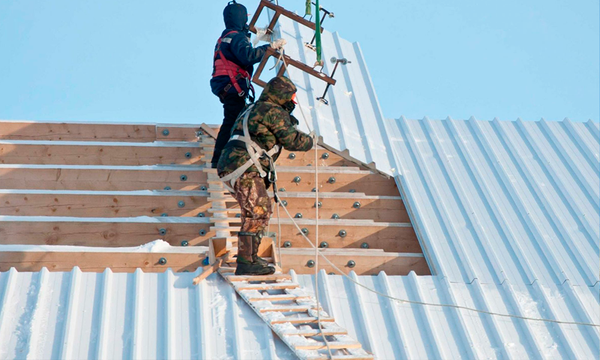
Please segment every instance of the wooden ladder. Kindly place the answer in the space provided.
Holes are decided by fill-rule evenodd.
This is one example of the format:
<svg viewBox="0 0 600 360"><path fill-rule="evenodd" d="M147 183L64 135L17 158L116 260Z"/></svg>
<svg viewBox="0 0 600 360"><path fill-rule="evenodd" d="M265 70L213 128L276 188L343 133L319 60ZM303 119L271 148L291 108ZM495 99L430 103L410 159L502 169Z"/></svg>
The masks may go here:
<svg viewBox="0 0 600 360"><path fill-rule="evenodd" d="M334 359L375 359L363 349L361 344L348 335L348 331L336 323L334 318L329 316L322 308L317 309L316 299L305 291L298 283L293 280L291 275L283 274L276 274L264 276L236 276L228 269L223 268L218 270L223 278L231 284L236 291L246 302L300 359L326 359L330 358L323 336L326 337ZM323 331L319 330L318 321L319 312L321 319L321 327Z"/></svg>

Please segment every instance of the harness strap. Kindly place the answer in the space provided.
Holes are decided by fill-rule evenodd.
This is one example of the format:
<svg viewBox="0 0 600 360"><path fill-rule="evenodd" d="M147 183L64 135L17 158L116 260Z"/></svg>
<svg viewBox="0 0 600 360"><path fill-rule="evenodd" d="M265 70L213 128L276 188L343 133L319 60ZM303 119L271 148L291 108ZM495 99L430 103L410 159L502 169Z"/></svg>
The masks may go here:
<svg viewBox="0 0 600 360"><path fill-rule="evenodd" d="M269 160L272 169L274 169L272 158L272 156L280 150L278 145L273 146L273 148L268 151L262 148L250 138L248 127L248 122L249 116L254 104L252 104L243 112L243 129L244 135L233 135L229 140L242 141L245 145L250 158L246 163L231 173L225 176L220 178L221 180L228 189L233 192L233 189L235 182L240 177L253 165L256 167L261 177L264 178L268 176L267 172L265 172L259 160L261 157L266 156ZM229 187L227 183L232 184ZM275 180L276 176L273 177Z"/></svg>
<svg viewBox="0 0 600 360"><path fill-rule="evenodd" d="M237 81L240 77L245 79L248 83L251 75L238 65L226 58L223 54L220 48L222 42L231 43L231 38L226 37L233 33L237 33L237 31L230 31L218 39L217 46L214 56L214 60L215 70L212 77L221 76L229 76L231 83L240 97L244 97L246 94L238 83ZM216 58L218 54L219 58ZM251 83L249 87L251 89Z"/></svg>

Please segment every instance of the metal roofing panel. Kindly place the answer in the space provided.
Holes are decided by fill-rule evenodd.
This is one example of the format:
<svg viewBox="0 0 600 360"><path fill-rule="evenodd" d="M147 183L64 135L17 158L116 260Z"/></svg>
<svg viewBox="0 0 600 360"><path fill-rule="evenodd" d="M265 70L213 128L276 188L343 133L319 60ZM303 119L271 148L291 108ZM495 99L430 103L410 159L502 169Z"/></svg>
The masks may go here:
<svg viewBox="0 0 600 360"><path fill-rule="evenodd" d="M561 284L567 280L574 284L594 286L599 280L598 261L600 254L600 180L598 164L591 161L598 156L598 136L595 123L551 122L525 122L479 121L473 118L467 121L443 120L409 120L401 118L395 121L395 130L390 134L402 175L397 178L411 211L429 260L436 274L448 276L452 281L470 282L476 278L483 282L501 283L507 279L530 284L537 280L547 283Z"/></svg>
<svg viewBox="0 0 600 360"><path fill-rule="evenodd" d="M44 271L33 273L12 271L0 273L0 359L27 358L43 359L60 358L90 358L135 359L147 358L198 359L214 358L231 359L253 358L290 359L295 357L223 279L214 273L197 287L190 284L197 273L143 273L140 269L134 273L83 273L76 268L71 272L61 273ZM455 308L427 306L396 302L367 291L341 276L327 276L323 270L319 279L321 305L368 350L380 359L450 359L467 358L512 359L535 358L558 359L568 358L597 359L600 352L600 330L589 326L554 324L499 317ZM516 284L452 283L447 278L424 276L389 276L382 272L377 276L352 276L355 281L387 295L408 300L466 306L501 313L591 323L600 317L600 287L574 286L567 282L561 285ZM314 276L292 274L308 292L314 292Z"/></svg>
<svg viewBox="0 0 600 360"><path fill-rule="evenodd" d="M389 141L386 135L385 122L362 52L358 44L346 41L337 34L324 31L322 35L322 57L324 61L324 73L331 74L334 66L330 61L331 57L346 58L350 63L339 66L335 75L337 82L335 86L330 87L326 97L329 106L316 99L322 96L327 83L292 67L288 67L290 79L298 86L298 108L294 114L300 121L300 128L307 131L302 115L303 111L312 129L322 136L326 144L341 150L348 149L351 156L366 163L376 162L378 170L394 175L393 156L389 151ZM289 41L284 51L292 58L310 65L316 62L316 52L303 45L313 38L313 31L285 17L279 17L279 35Z"/></svg>

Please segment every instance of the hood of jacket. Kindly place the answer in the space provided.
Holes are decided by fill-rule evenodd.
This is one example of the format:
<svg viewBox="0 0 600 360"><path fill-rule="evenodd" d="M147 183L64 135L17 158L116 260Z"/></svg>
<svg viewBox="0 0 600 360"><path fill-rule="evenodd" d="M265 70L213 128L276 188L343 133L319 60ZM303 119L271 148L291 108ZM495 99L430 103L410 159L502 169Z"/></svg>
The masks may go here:
<svg viewBox="0 0 600 360"><path fill-rule="evenodd" d="M247 28L248 14L246 7L244 5L236 3L229 3L225 8L223 12L223 16L226 28L230 30L244 30Z"/></svg>
<svg viewBox="0 0 600 360"><path fill-rule="evenodd" d="M290 101L291 101L293 95L297 90L296 86L287 78L283 76L278 76L270 80L265 87L258 101L265 101L274 103L281 106Z"/></svg>

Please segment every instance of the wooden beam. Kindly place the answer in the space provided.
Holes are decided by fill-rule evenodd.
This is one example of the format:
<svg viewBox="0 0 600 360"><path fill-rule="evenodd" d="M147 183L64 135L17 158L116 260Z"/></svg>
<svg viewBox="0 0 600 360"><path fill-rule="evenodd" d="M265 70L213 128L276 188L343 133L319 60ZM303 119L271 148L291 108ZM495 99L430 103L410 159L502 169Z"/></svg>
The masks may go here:
<svg viewBox="0 0 600 360"><path fill-rule="evenodd" d="M81 123L56 123L0 121L0 139L23 140L60 140L83 141L122 141L145 142L151 142L156 140L156 126L148 124L103 124Z"/></svg>
<svg viewBox="0 0 600 360"><path fill-rule="evenodd" d="M360 225L356 226L327 224L319 223L319 243L327 242L329 248L361 248L364 243L368 245L370 249L381 249L392 252L420 253L422 251L414 230L411 226L405 227L391 227L375 223L371 225ZM284 219L281 228L281 234L282 244L289 240L292 248L309 248L310 246L295 226ZM307 237L314 243L315 239L316 229L315 225L304 225L300 224L299 226L309 230ZM277 220L273 219L271 223L271 228L278 229ZM338 233L343 230L347 232L344 238Z"/></svg>
<svg viewBox="0 0 600 360"><path fill-rule="evenodd" d="M62 221L54 220L34 222L26 221L0 221L0 244L49 245L62 245L108 247L139 246L158 239L162 239L174 246L180 246L185 239L190 246L200 245L208 246L208 241L214 234L209 231L210 223L169 223L113 222L109 218L104 222L88 222L84 219L80 221ZM165 234L161 234L161 229L167 230ZM204 231L205 235L200 235L200 231Z"/></svg>
<svg viewBox="0 0 600 360"><path fill-rule="evenodd" d="M0 143L0 164L58 164L81 165L153 165L164 164L201 165L202 150L195 142L193 147L188 145L179 147L171 146L155 146L151 144L147 146L119 146L78 143L77 145L44 143L40 144L33 142L28 144L14 143Z"/></svg>
<svg viewBox="0 0 600 360"><path fill-rule="evenodd" d="M417 254L411 255L396 253L353 250L347 251L335 249L322 250L323 254L339 268L348 274L353 271L360 275L376 275L383 270L389 275L408 275L409 271L414 271L418 275L431 275L430 271L425 259L422 254ZM313 249L281 249L283 271L286 272L292 269L299 274L313 274L315 270L307 265L309 261L315 259ZM339 274L326 261L321 258L318 265L327 272ZM355 263L354 267L349 267L348 262L352 260Z"/></svg>
<svg viewBox="0 0 600 360"><path fill-rule="evenodd" d="M79 217L115 217L160 216L164 214L171 216L196 217L201 213L209 217L208 209L212 206L208 201L207 196L199 196L179 195L174 191L169 192L165 191L160 196L152 195L126 195L126 193L107 194L51 193L28 193L24 190L20 193L0 193L0 215L11 216L56 216Z"/></svg>
<svg viewBox="0 0 600 360"><path fill-rule="evenodd" d="M368 195L377 195L398 196L399 192L394 179L389 179L375 173L361 171L359 172L341 172L336 169L322 168L319 174L319 191L326 192L355 192L364 193ZM314 172L307 172L311 167L305 167L303 171L297 171L279 168L277 186L291 192L310 192L315 186ZM297 175L301 179L298 184L294 181ZM330 182L330 178L335 178L335 182Z"/></svg>
<svg viewBox="0 0 600 360"><path fill-rule="evenodd" d="M408 214L403 202L400 197L392 198L384 198L357 196L353 198L326 198L320 197L319 201L322 205L319 209L319 219L332 219L333 214L337 214L341 219L370 219L380 222L410 223ZM287 208L293 217L299 213L306 219L315 219L315 197L289 197L285 191L284 193L280 193L281 198L288 202ZM282 218L288 218L283 213Z"/></svg>
<svg viewBox="0 0 600 360"><path fill-rule="evenodd" d="M156 136L157 140L164 141L187 141L189 142L198 141L196 133L199 129L198 125L157 125L156 130Z"/></svg>
<svg viewBox="0 0 600 360"><path fill-rule="evenodd" d="M70 271L77 265L83 272L102 272L109 268L114 272L122 272L133 273L138 267L145 272L163 272L170 268L176 272L194 272L197 268L202 267L202 262L206 255L194 253L187 254L183 253L143 253L93 252L28 252L0 252L0 272L8 271L12 267L21 272L36 272L45 267L50 271L56 271L65 272ZM167 259L166 264L162 265L159 260L162 258Z"/></svg>
<svg viewBox="0 0 600 360"><path fill-rule="evenodd" d="M126 167L122 169L111 167L79 168L55 166L45 167L9 167L0 165L0 189L36 189L59 190L123 190L127 191L136 190L163 190L166 186L174 190L199 190L203 186L207 186L206 182L207 178L204 172L195 168L184 168L178 169L171 167L142 167L135 169ZM180 180L184 174L186 181Z"/></svg>

